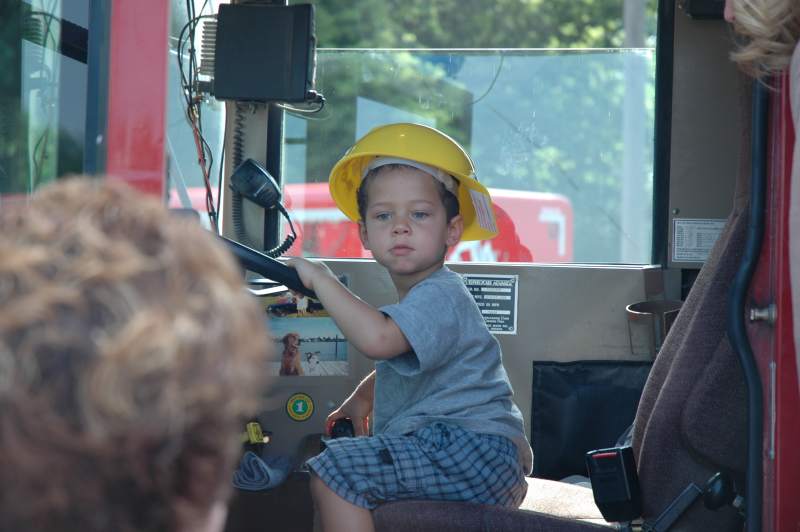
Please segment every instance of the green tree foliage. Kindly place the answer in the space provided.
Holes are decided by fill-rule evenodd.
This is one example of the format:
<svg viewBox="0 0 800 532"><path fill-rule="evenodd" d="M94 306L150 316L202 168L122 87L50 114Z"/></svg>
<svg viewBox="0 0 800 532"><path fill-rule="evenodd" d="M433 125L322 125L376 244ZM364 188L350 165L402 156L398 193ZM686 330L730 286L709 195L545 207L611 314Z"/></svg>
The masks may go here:
<svg viewBox="0 0 800 532"><path fill-rule="evenodd" d="M316 0L315 5L316 11L318 46L325 48L599 48L621 47L624 40L622 2L617 0L403 0ZM647 11L645 34L652 39L655 34L655 17L656 1L642 0Z"/></svg>

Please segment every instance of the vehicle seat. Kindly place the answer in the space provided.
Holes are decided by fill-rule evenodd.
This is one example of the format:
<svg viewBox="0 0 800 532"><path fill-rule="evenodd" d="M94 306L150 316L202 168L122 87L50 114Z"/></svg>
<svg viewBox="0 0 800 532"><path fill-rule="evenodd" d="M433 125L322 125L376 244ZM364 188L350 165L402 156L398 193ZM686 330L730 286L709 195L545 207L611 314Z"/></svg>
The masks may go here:
<svg viewBox="0 0 800 532"><path fill-rule="evenodd" d="M728 293L742 256L746 237L749 196L749 125L743 127L741 156L733 211L697 278L658 354L643 391L633 426L633 445L642 493L644 519L655 519L691 482L703 487L710 477L720 471L728 472L742 492L746 465L746 392L741 366L727 338L727 309ZM541 479L529 479L529 491L520 509L513 510L463 503L400 501L380 506L373 513L377 531L411 530L436 532L493 530L562 531L605 529L612 525L603 521L589 488ZM694 502L675 524L673 531L724 531L741 529L742 523L737 511L730 506L714 511L706 509L701 499ZM749 94L742 94L743 123L749 124Z"/></svg>

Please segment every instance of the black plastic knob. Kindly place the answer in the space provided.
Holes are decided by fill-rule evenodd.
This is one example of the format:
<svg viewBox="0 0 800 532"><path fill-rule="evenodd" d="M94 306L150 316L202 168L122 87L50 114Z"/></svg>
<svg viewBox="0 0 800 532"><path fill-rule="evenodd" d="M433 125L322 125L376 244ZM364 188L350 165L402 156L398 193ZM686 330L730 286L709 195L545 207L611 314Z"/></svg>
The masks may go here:
<svg viewBox="0 0 800 532"><path fill-rule="evenodd" d="M335 421L332 426L330 432L331 438L348 437L355 437L354 430L352 420L349 418L340 418Z"/></svg>
<svg viewBox="0 0 800 532"><path fill-rule="evenodd" d="M703 500L705 507L711 510L716 510L732 503L736 495L730 475L722 472L718 472L710 478L706 484L703 494Z"/></svg>

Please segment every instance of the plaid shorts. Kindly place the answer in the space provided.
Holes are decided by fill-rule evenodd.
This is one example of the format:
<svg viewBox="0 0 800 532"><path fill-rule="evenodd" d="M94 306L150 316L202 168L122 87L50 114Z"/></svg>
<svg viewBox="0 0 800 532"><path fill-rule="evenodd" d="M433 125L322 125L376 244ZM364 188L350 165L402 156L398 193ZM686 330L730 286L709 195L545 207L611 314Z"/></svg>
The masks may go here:
<svg viewBox="0 0 800 532"><path fill-rule="evenodd" d="M309 468L330 488L341 497L351 503L370 510L382 503L395 500L412 499L476 502L517 508L521 503L527 490L527 485L515 444L504 436L475 433L450 424L436 423L406 435L379 435L371 437L341 438L328 441L326 450L306 462Z"/></svg>

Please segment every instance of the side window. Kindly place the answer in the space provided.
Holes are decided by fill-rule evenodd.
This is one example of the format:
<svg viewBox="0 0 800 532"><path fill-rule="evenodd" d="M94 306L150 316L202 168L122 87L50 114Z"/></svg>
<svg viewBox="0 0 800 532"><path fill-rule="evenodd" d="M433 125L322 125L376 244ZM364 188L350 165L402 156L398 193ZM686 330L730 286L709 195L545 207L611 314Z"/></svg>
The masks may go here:
<svg viewBox="0 0 800 532"><path fill-rule="evenodd" d="M30 0L5 3L2 22L0 26L0 68L4 74L0 78L0 203L22 197L59 176L83 171L87 75L87 49L89 18L89 0Z"/></svg>
<svg viewBox="0 0 800 532"><path fill-rule="evenodd" d="M202 43L203 25L206 20L211 20L221 2L210 3L200 0L170 0L170 29L167 67L168 71L167 119L166 130L167 180L166 186L167 202L170 208L195 209L204 214L200 218L201 222L210 229L211 223L207 215L209 205L213 205L215 212L219 207L219 168L223 162L222 153L225 122L225 103L214 98L187 91L187 86L194 88L197 81L192 78L198 69L197 60ZM198 100L194 121L190 120L186 101L191 99ZM190 51L195 51L194 63ZM205 182L207 176L208 189Z"/></svg>
<svg viewBox="0 0 800 532"><path fill-rule="evenodd" d="M356 226L337 211L327 192L327 177L334 163L357 138L376 126L395 121L411 121L436 126L463 143L477 166L479 180L491 189L501 234L491 241L463 243L453 250L450 261L570 263L648 263L651 249L656 0L600 0L592 2L496 2L494 10L477 1L378 0L358 2L315 1L318 45L317 88L326 95L326 107L314 114L286 112L282 159L286 195L302 236L292 253L325 257L369 257L359 244Z"/></svg>

